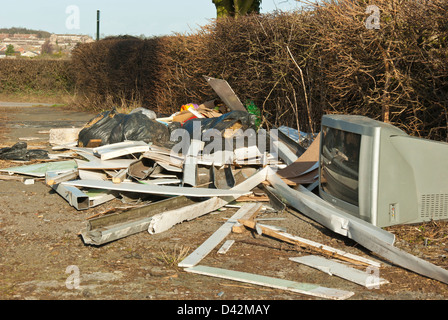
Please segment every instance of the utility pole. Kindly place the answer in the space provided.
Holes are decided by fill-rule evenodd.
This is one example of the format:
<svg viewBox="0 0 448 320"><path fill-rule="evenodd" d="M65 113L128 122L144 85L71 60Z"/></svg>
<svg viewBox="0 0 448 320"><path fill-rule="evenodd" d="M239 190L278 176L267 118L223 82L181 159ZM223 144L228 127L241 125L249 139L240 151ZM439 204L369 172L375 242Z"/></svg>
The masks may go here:
<svg viewBox="0 0 448 320"><path fill-rule="evenodd" d="M100 37L100 10L97 10L97 31L96 40L99 41Z"/></svg>

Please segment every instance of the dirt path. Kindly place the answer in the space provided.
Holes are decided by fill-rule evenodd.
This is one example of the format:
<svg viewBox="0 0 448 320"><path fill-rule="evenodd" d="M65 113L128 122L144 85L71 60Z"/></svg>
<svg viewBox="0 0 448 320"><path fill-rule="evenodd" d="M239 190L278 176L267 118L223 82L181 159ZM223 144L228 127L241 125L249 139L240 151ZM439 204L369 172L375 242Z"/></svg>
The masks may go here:
<svg viewBox="0 0 448 320"><path fill-rule="evenodd" d="M144 232L98 247L85 245L79 235L88 217L113 208L127 206L120 200L114 200L98 207L78 212L40 180L29 186L17 181L0 181L0 241L2 248L0 252L0 299L11 300L47 299L52 300L110 300L174 300L178 301L209 300L256 300L260 301L279 300L314 300L318 298L292 292L188 273L177 267L181 249L187 249L191 252L211 235L235 212L235 208L228 208L176 226L165 232L154 235ZM218 254L216 249L201 261L202 265L247 272L300 282L313 283L326 287L355 292L350 300L445 300L448 296L448 285L421 276L391 265L371 255L357 244L331 232L297 212L292 210L260 214L264 218L283 218L265 223L286 228L287 232L346 251L381 261L383 265L379 275L390 282L375 289L367 289L361 286L293 262L288 258L309 254L300 249L273 239L247 231L241 234L230 234L226 239L234 239L235 243L226 254ZM0 118L3 124L0 145L9 145L17 141L19 137L41 137L34 144L48 147L47 136L39 132L55 127L78 126L90 119L91 115L54 107L16 108L0 108ZM442 241L423 242L420 237L423 231L417 226L391 229L400 236L396 245L440 265L446 264L446 244ZM9 161L0 161L0 168L18 165ZM432 230L430 225L425 225L426 231Z"/></svg>

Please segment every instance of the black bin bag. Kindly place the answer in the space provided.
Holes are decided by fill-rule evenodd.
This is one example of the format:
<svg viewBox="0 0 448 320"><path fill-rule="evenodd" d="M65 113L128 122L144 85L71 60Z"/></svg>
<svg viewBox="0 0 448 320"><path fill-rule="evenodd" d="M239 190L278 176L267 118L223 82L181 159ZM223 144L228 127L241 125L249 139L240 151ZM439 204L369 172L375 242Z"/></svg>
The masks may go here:
<svg viewBox="0 0 448 320"><path fill-rule="evenodd" d="M100 145L104 145L126 141L143 141L147 143L153 143L161 146L165 146L169 143L170 135L170 131L167 126L155 120L149 118L141 112L126 114L118 113L115 108L111 110L103 112L99 114L88 122L80 132L78 136L78 146L83 147L87 146L91 140L101 140Z"/></svg>
<svg viewBox="0 0 448 320"><path fill-rule="evenodd" d="M195 138L195 136L202 137L207 134L207 131L213 129L220 133L222 144L227 149L234 149L238 145L234 142L239 139L247 140L251 136L255 135L256 136L257 128L255 124L255 117L248 112L236 110L226 113L221 116L213 118L195 118L187 121L183 124L182 128L187 131L191 139ZM227 129L233 128L236 124L240 124L236 127L245 135L242 138L238 135L227 137L225 133ZM213 141L212 140L204 141L206 146ZM243 144L247 146L247 141L243 141ZM199 133L194 131L199 130ZM253 129L250 131L247 129Z"/></svg>
<svg viewBox="0 0 448 320"><path fill-rule="evenodd" d="M39 149L27 149L27 142L19 142L10 147L0 148L0 160L12 160L27 161L35 159L49 159L48 155L48 151Z"/></svg>

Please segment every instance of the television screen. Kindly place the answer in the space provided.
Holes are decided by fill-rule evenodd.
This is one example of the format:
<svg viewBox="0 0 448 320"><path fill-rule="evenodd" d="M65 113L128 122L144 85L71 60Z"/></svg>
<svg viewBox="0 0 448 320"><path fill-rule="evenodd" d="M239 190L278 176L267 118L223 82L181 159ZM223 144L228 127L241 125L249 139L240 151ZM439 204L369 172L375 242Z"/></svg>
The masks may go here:
<svg viewBox="0 0 448 320"><path fill-rule="evenodd" d="M361 135L354 133L333 128L322 126L321 143L320 181L322 190L336 198L356 206L359 204L359 197L358 193L359 187L359 165L361 141Z"/></svg>

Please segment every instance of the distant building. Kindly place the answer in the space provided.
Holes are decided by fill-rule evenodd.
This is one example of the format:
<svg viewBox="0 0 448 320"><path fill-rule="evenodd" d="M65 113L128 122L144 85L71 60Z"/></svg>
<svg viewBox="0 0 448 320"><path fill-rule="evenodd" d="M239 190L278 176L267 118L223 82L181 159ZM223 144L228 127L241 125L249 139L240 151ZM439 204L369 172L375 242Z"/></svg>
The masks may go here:
<svg viewBox="0 0 448 320"><path fill-rule="evenodd" d="M87 43L94 42L93 38L89 36L85 35L62 34L61 34L52 34L49 39L51 44L60 46L63 45L74 46L79 43Z"/></svg>
<svg viewBox="0 0 448 320"><path fill-rule="evenodd" d="M26 51L22 53L21 56L24 57L35 57L39 55L39 53L32 51Z"/></svg>
<svg viewBox="0 0 448 320"><path fill-rule="evenodd" d="M63 34L53 34L48 38L39 38L37 34L0 34L0 50L4 51L8 45L13 45L16 52L23 56L27 56L32 57L36 55L40 55L42 51L42 47L46 42L50 44L54 52L63 52L69 55L77 44L89 43L95 41L92 37L85 35Z"/></svg>

